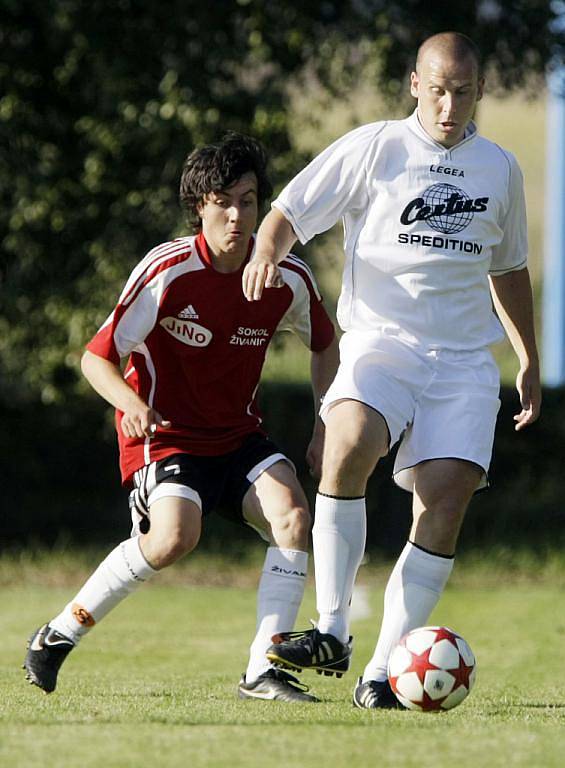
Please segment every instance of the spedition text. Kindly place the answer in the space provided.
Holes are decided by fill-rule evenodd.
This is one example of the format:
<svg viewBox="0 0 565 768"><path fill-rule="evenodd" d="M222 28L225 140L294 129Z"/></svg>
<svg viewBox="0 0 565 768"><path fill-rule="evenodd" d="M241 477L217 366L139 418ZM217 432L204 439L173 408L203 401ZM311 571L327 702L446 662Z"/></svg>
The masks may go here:
<svg viewBox="0 0 565 768"><path fill-rule="evenodd" d="M427 247L456 250L468 253L481 254L483 249L481 244L474 242L436 235L427 235L400 233L398 236L398 242L402 244L417 245Z"/></svg>

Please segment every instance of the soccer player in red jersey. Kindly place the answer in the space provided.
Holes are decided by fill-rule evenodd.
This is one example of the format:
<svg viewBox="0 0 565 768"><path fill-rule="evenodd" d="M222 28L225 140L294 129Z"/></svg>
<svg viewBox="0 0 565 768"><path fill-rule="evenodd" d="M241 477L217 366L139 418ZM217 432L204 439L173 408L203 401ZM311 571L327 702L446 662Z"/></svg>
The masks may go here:
<svg viewBox="0 0 565 768"><path fill-rule="evenodd" d="M221 142L191 152L184 165L179 197L195 234L156 246L134 269L112 313L88 345L82 360L83 373L95 390L115 408L122 480L131 490L132 537L115 547L61 613L33 633L24 665L29 681L50 693L55 687L60 665L79 640L115 606L154 575L197 547L204 517L213 510L256 529L269 544L258 591L256 636L251 646L249 664L238 686L239 697L315 702L294 677L272 666L264 654L274 634L292 629L304 591L310 518L307 502L291 463L265 435L255 397L269 342L278 329L294 330L311 351L312 384L316 406L336 374L338 358L336 336L309 268L290 253L280 266L285 285L260 302L248 304L240 289L242 273L253 252L258 212L271 193L263 147L250 137L230 132ZM306 456L313 474L319 475L324 427L317 416ZM128 358L123 374L119 361Z"/></svg>

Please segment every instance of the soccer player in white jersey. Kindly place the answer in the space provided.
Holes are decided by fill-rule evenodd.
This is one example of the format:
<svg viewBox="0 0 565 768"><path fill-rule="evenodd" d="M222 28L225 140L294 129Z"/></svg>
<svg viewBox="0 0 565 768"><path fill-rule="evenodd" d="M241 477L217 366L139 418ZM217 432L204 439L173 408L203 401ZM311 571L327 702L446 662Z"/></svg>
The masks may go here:
<svg viewBox="0 0 565 768"><path fill-rule="evenodd" d="M258 591L256 636L251 645L249 663L237 689L241 698L304 702L317 701L295 677L273 666L264 656L274 634L293 627L305 586L310 515L292 465L263 432L255 396L268 345L276 330L294 330L311 351L312 383L316 405L337 371L338 351L334 330L308 267L290 253L280 265L285 286L252 307L241 293L242 270L253 252L258 211L271 193L264 150L253 138L231 132L219 143L196 150L186 159L179 196L196 235L177 239L154 248L133 271L112 314L87 346L81 369L95 390L115 407L122 479L131 489L132 537L115 547L63 611L32 634L24 665L29 681L49 693L54 690L60 665L79 640L126 596L198 545L203 517L213 511L254 528L269 542ZM324 429L318 417L306 456L313 475L320 473ZM119 362L129 358L123 375Z"/></svg>
<svg viewBox="0 0 565 768"><path fill-rule="evenodd" d="M413 493L413 522L408 541L386 585L382 625L375 652L355 686L354 704L362 709L399 706L386 680L389 651L404 633L426 623L450 576L459 531L472 493L486 484L499 401L499 374L488 347L507 333L519 360L517 384L522 410L513 418L519 431L537 419L541 397L527 257L526 217L521 172L513 155L478 135L472 116L485 87L477 48L467 36L448 31L427 39L420 47L409 87L418 107L408 119L373 123L352 131L325 150L284 188L259 230L255 254L244 273L243 287L248 300L260 299L263 289L280 284L278 263L297 238L304 243L343 219L345 263L337 317L344 332L340 345L340 368L321 405L326 437L313 534L319 623L316 629L279 638L267 653L270 659L289 668L311 668L342 673L348 669L351 650L347 617L355 578L365 547L365 485L378 460L400 440L394 471L395 482Z"/></svg>

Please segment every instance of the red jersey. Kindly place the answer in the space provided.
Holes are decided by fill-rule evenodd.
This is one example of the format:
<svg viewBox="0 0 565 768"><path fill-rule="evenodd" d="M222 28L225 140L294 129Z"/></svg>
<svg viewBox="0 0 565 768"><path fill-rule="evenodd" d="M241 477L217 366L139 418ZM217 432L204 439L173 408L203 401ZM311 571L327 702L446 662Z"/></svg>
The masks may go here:
<svg viewBox="0 0 565 768"><path fill-rule="evenodd" d="M123 413L116 411L122 481L128 484L133 473L144 465L178 452L200 455L219 455L237 449L248 434L260 431L261 416L256 403L256 393L268 345L276 330L294 330L311 351L323 351L334 338L334 328L325 310L311 271L303 261L290 253L279 265L286 284L281 288L268 289L260 302L247 302L241 288L242 272L248 257L237 272L220 273L213 266L202 234L166 242L151 250L132 272L113 312L87 346L91 352L116 364L129 355L124 377L145 402L172 423L170 429L159 429L152 439L125 437L119 427Z"/></svg>

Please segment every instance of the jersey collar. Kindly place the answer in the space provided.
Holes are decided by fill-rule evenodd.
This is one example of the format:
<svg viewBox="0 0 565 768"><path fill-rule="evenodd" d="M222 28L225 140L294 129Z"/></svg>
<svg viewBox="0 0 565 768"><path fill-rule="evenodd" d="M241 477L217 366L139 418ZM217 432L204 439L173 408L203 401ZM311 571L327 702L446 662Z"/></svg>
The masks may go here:
<svg viewBox="0 0 565 768"><path fill-rule="evenodd" d="M440 149L444 152L450 152L459 148L466 143L474 139L477 135L477 128L474 121L470 121L465 130L464 136L462 140L452 147L448 148L437 142L427 133L421 124L418 114L417 107L412 114L406 120L407 123L411 130L427 143L432 145Z"/></svg>

